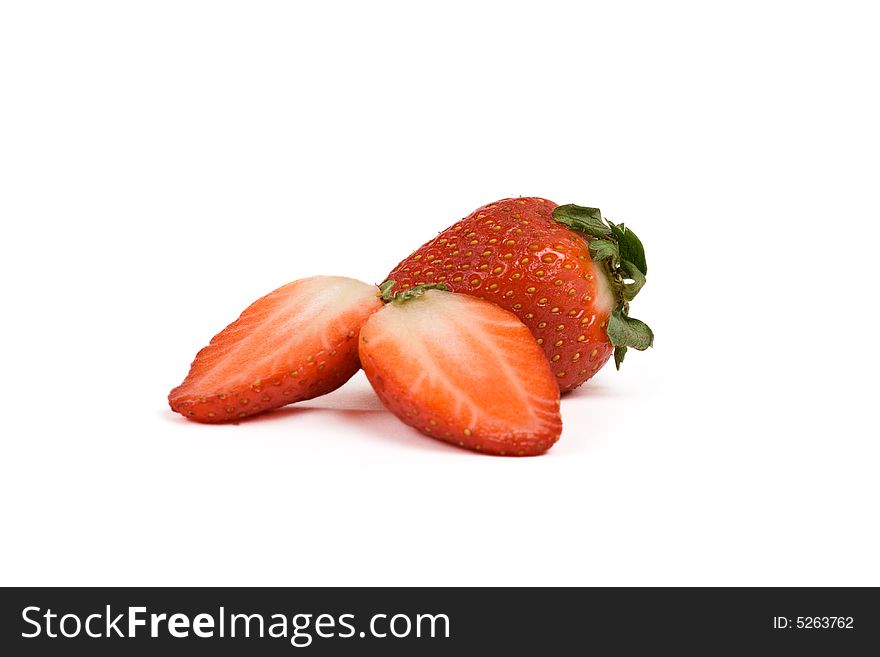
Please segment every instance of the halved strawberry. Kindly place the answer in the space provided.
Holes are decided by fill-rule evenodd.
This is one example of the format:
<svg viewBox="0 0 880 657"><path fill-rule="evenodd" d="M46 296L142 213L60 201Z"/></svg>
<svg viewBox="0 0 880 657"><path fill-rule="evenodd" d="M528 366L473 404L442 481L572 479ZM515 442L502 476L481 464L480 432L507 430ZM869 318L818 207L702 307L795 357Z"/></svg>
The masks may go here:
<svg viewBox="0 0 880 657"><path fill-rule="evenodd" d="M404 422L431 436L470 449L501 455L537 455L549 449L560 436L562 425L559 410L559 389L543 352L526 326L511 313L487 301L424 286L396 294L384 308L370 317L361 330L359 349L362 366L370 382L385 405ZM391 281L383 286L383 292L393 285Z"/></svg>
<svg viewBox="0 0 880 657"><path fill-rule="evenodd" d="M317 276L292 282L259 299L247 308L238 319L213 338L208 346L199 351L184 382L170 392L168 400L172 409L190 420L212 423L239 419L264 411L325 394L341 386L359 370L357 338L361 327L368 317L382 306L376 287L350 278Z"/></svg>

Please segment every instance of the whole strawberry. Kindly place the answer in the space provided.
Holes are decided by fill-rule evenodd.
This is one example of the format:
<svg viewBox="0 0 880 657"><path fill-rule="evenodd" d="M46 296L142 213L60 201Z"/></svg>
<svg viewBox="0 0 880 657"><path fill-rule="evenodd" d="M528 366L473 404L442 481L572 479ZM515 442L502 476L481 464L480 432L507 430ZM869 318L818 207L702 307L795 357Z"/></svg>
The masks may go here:
<svg viewBox="0 0 880 657"><path fill-rule="evenodd" d="M485 205L430 240L395 267L386 278L390 294L422 285L441 283L453 291L486 299L514 313L530 330L544 350L562 393L571 390L591 378L614 353L618 369L629 346L642 351L653 344L653 333L645 323L629 317L629 304L645 283L647 269L643 246L631 229L604 220L599 210L575 205L559 206L543 198L512 198Z"/></svg>

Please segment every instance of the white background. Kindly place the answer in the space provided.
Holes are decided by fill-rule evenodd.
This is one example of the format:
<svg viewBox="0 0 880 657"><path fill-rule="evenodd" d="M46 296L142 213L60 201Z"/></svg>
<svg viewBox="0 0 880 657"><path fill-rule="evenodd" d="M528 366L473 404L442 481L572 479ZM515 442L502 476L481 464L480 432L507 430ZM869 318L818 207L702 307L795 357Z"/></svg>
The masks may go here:
<svg viewBox="0 0 880 657"><path fill-rule="evenodd" d="M610 3L470 2L459 3L8 2L0 10L0 203L3 295L0 583L6 584L243 585L433 584L452 585L880 585L878 514L877 348L878 124L876 19L868 2ZM518 460L482 456L434 442L402 425L379 405L361 374L334 394L237 426L199 426L170 413L165 400L198 349L254 299L288 281L318 273L348 275L376 283L408 252L481 204L517 194L600 207L609 218L632 225L647 246L649 282L632 309L657 332L654 350L630 354L620 373L609 367L563 402L564 438L544 457Z"/></svg>

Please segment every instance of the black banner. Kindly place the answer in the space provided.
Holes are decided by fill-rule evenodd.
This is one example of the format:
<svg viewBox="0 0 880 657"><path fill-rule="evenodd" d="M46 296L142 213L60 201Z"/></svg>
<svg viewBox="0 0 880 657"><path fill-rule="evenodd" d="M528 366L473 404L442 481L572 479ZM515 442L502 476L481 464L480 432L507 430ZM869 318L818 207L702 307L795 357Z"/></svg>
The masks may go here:
<svg viewBox="0 0 880 657"><path fill-rule="evenodd" d="M489 650L494 654L586 654L593 649L615 654L643 653L710 654L737 649L745 654L862 654L880 649L880 600L877 589L809 588L689 588L662 589L508 588L478 589L456 588L8 588L2 590L0 655L62 655L75 651L90 655L153 654L171 655L214 654L280 655L289 654L338 655L353 654L420 655L472 654L464 651Z"/></svg>

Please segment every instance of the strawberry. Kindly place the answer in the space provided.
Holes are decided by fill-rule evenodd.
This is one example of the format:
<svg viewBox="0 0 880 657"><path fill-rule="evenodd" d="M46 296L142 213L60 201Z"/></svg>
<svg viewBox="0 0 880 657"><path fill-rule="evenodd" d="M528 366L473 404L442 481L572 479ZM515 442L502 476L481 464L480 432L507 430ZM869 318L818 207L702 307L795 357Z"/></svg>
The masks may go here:
<svg viewBox="0 0 880 657"><path fill-rule="evenodd" d="M317 276L292 282L259 299L244 310L240 317L212 339L209 345L198 352L183 383L171 391L168 400L172 409L190 420L212 423L239 419L264 411L325 394L341 386L359 370L357 339L360 328L368 316L383 306L376 287L350 278Z"/></svg>
<svg viewBox="0 0 880 657"><path fill-rule="evenodd" d="M389 304L369 318L361 329L359 350L362 367L379 398L401 420L428 435L467 448L498 455L536 455L547 451L559 437L562 427L559 409L559 389L542 351L529 331L513 314L488 302L423 285L391 296L388 290L394 284L390 280L382 289Z"/></svg>
<svg viewBox="0 0 880 657"><path fill-rule="evenodd" d="M542 346L562 392L570 391L592 377L614 353L618 369L629 346L642 351L653 344L653 334L646 324L629 316L629 303L644 284L647 270L642 242L628 228L605 221L598 209L571 205L559 206L543 198L512 198L485 205L452 226L408 256L391 271L386 280L395 282L388 292L406 290L426 284L441 283L453 291L488 300L516 314Z"/></svg>

